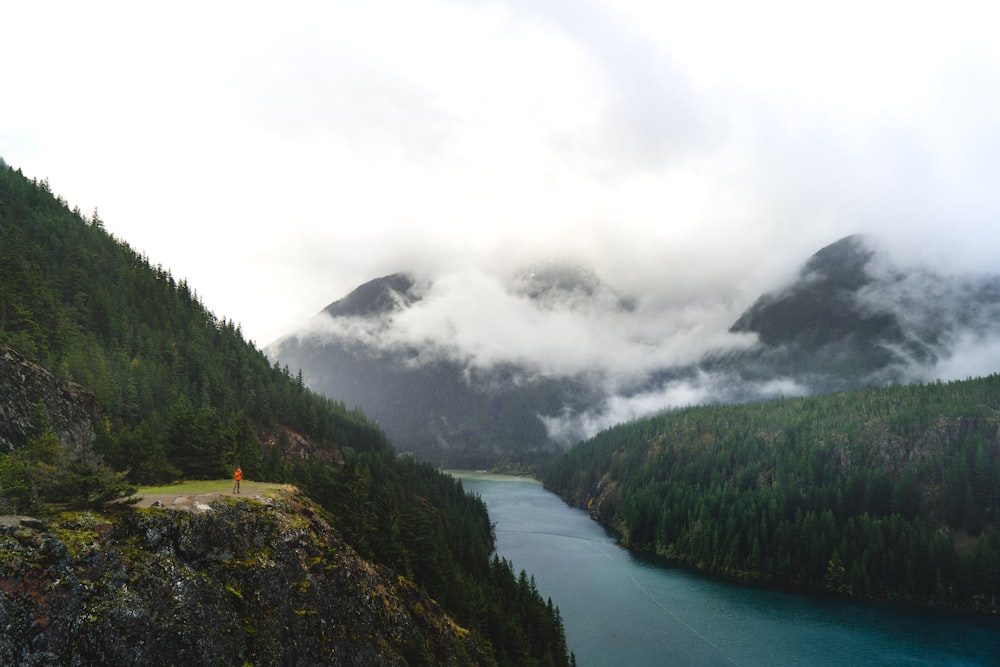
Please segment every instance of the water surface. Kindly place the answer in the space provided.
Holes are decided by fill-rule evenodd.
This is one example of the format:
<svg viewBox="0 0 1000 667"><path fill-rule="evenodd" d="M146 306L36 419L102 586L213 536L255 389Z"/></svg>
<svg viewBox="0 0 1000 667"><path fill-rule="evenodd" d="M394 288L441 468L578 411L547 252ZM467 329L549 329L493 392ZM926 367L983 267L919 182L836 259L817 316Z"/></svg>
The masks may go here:
<svg viewBox="0 0 1000 667"><path fill-rule="evenodd" d="M704 577L640 558L617 546L612 534L529 478L456 472L466 489L483 497L496 528L498 554L512 562L516 573L522 569L534 576L540 593L560 607L570 648L580 666L707 665L1000 665L1000 621L994 617L960 616L856 604L838 599L794 594Z"/></svg>

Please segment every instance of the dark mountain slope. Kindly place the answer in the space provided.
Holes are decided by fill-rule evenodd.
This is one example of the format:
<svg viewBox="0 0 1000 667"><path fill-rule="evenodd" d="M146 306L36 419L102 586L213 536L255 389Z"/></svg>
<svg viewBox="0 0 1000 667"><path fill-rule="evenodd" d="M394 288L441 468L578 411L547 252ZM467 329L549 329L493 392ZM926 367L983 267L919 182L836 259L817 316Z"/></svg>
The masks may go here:
<svg viewBox="0 0 1000 667"><path fill-rule="evenodd" d="M397 449L448 468L517 467L544 459L559 450L537 415L558 413L567 406L584 407L596 398L588 384L576 378L546 378L510 363L485 370L470 366L429 347L402 346L380 347L349 335L345 334L291 335L268 349L283 365L301 369L308 387L334 399L356 405L385 430ZM323 313L341 322L353 321L369 331L387 327L393 315L420 300L413 279L403 274L394 274L368 282L325 308ZM593 275L585 272L544 267L538 271L527 271L515 279L516 289L545 304L571 297L587 299L598 291Z"/></svg>
<svg viewBox="0 0 1000 667"><path fill-rule="evenodd" d="M332 317L359 317L388 315L420 299L414 292L415 282L410 276L403 274L393 274L381 278L375 279L358 287L344 298L330 304L323 311Z"/></svg>
<svg viewBox="0 0 1000 667"><path fill-rule="evenodd" d="M751 350L735 354L724 354L706 360L706 367L730 369L749 379L780 375L796 379L812 393L931 377L933 365L953 354L964 337L997 335L996 315L1000 313L1000 279L995 276L961 276L941 275L925 269L900 269L875 250L870 239L856 234L821 249L803 267L796 282L782 290L762 296L731 326L733 332L753 332L759 336L760 344Z"/></svg>
<svg viewBox="0 0 1000 667"><path fill-rule="evenodd" d="M820 250L801 268L798 281L781 292L762 296L732 325L732 332L757 332L763 345L772 347L794 344L806 349L814 350L855 337L868 341L902 342L902 333L898 323L889 313L868 313L857 301L857 293L871 284L873 280L867 269L875 254L860 236L850 236Z"/></svg>
<svg viewBox="0 0 1000 667"><path fill-rule="evenodd" d="M0 614L16 615L0 626L26 632L24 642L61 641L77 633L83 620L98 631L143 615L111 605L97 605L86 618L69 612L57 622L33 615L31 604L56 605L61 590L35 590L29 582L52 565L58 568L52 581L84 580L77 591L91 590L88 576L103 576L109 563L89 546L106 535L80 507L100 508L107 499L128 493L122 478L142 484L183 478L226 478L239 463L248 479L296 483L327 510L334 529L364 559L392 569L398 583L420 587L480 646L490 645L499 664L568 664L558 615L504 563L489 560L494 544L485 504L463 492L460 483L428 466L397 457L382 431L359 413L307 389L301 379L270 361L242 336L239 326L207 311L189 286L106 232L96 213L87 219L52 195L46 182L31 181L0 162L0 338L4 365L17 375L0 381L0 513L38 514L28 527L43 525L56 504L69 511L56 537L22 535L25 525L15 518L3 531L8 558L0 582ZM198 614L224 613L228 627L249 627L255 607L218 581ZM141 542L111 569L113 596L126 595L139 571L129 569L130 559L143 560ZM263 583L308 588L306 579L288 582L268 568L266 545L244 564ZM342 645L355 665L379 651L374 645L393 638L364 634ZM325 623L318 608L296 607L306 625ZM153 596L134 601L155 621L161 608ZM415 661L436 662L420 648L427 634L412 639ZM295 665L294 642L275 641L276 651L287 650L283 662ZM189 537L194 540L212 540L210 524L200 522ZM161 656L162 663L186 663L177 644ZM282 636L280 627L252 627L257 637ZM311 557L307 567L325 568L321 552ZM292 617L262 616L260 623L281 623ZM370 591L364 591L357 605L371 605ZM161 542L164 549L185 547Z"/></svg>

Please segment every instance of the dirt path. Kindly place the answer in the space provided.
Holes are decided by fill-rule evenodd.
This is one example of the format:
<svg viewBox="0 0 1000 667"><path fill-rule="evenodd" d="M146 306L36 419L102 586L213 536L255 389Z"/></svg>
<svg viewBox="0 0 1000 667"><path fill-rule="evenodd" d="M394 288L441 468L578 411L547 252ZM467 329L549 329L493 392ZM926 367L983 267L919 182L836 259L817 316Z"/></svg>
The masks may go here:
<svg viewBox="0 0 1000 667"><path fill-rule="evenodd" d="M217 490L200 490L196 492L192 492L183 485L179 485L176 491L149 493L141 491L137 494L141 499L134 506L139 507L163 506L163 507L193 511L204 511L209 509L209 503L222 496L228 496L239 498L261 499L280 490L292 488L287 485L247 481L243 480L239 494L232 493L232 482L219 482Z"/></svg>

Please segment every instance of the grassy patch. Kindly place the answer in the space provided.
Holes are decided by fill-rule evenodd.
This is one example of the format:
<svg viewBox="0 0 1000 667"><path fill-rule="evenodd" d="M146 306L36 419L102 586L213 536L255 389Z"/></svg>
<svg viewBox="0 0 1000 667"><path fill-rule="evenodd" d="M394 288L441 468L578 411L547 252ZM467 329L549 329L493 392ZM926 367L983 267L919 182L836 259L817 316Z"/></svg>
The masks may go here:
<svg viewBox="0 0 1000 667"><path fill-rule="evenodd" d="M140 487L135 495L141 496L146 495L170 494L181 495L196 495L212 493L231 493L233 489L233 480L193 480L164 486L158 486ZM286 485L276 483L244 482L240 484L242 493L259 493L279 490L286 487Z"/></svg>

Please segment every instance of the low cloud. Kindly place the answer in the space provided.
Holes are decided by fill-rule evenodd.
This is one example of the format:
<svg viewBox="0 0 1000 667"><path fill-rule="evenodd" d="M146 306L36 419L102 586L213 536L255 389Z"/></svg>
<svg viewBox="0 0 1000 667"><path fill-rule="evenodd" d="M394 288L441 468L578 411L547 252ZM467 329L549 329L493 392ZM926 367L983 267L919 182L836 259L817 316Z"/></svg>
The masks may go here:
<svg viewBox="0 0 1000 667"><path fill-rule="evenodd" d="M994 32L1000 12L992 3L957 0L944 12L931 3L886 3L688 2L379 0L362 4L290 1L280 7L177 4L169 15L139 7L128 13L76 3L19 3L9 8L7 48L33 66L6 71L5 90L18 104L4 106L0 134L6 160L89 212L98 206L109 230L192 284L213 312L241 323L250 338L264 345L300 327L304 318L366 280L400 270L435 279L434 295L384 339L387 345L423 336L482 365L506 358L528 359L541 369L568 373L583 364L554 342L568 336L580 359L626 375L638 372L642 359L691 359L701 349L733 342L693 322L727 323L761 293L783 283L814 250L856 230L884 234L897 253L939 268L987 270L1000 253L996 183L1000 182L1000 43ZM539 313L503 293L511 274L525 263L564 255L591 267L612 290L635 299L637 309L617 322L571 308ZM452 325L453 340L436 333L433 317L452 307L479 310L479 323ZM540 321L540 354L528 351L520 325ZM489 322L507 335L505 342L485 340ZM470 287L499 300L477 305ZM101 105L66 105L65 99L101 99ZM53 13L69 19L52 26Z"/></svg>
<svg viewBox="0 0 1000 667"><path fill-rule="evenodd" d="M899 370L906 381L953 380L985 375L1000 370L1000 327L1000 278L998 274L952 267L938 270L933 262L922 265L893 263L884 247L868 268L875 281L857 294L857 303L866 313L890 313L900 325L904 340L890 348L900 360Z"/></svg>
<svg viewBox="0 0 1000 667"><path fill-rule="evenodd" d="M694 378L668 381L656 390L630 395L611 395L596 408L579 414L568 410L558 415L539 415L551 438L557 442L568 446L608 428L667 410L710 404L724 404L751 395L757 400L781 397L803 396L810 393L808 388L792 378L780 378L759 382L747 382L724 373L698 372Z"/></svg>
<svg viewBox="0 0 1000 667"><path fill-rule="evenodd" d="M828 387L829 377L804 375L768 377L772 359L784 359L782 349L771 349L752 363L754 370L747 375L723 364L702 362L756 349L756 334L729 332L730 327L762 292L747 293L751 280L726 289L710 280L689 280L680 261L671 280L634 285L628 292L582 263L564 260L527 264L494 261L481 266L449 267L435 274L414 272L415 285L405 299L400 294L397 309L382 317L331 317L320 313L301 334L364 347L366 353L383 353L412 366L445 360L465 367L468 378L485 378L493 368L518 369L512 381L551 378L581 381L603 398L591 409L538 415L554 440L568 444L614 425L669 408L805 395ZM867 268L874 282L856 294L856 305L863 314L890 313L901 326L902 339L884 341L896 363L874 371L864 382L951 380L990 373L1000 368L1000 336L993 323L1000 320L1000 283L982 274L944 274L896 261L883 242L867 237L877 250ZM761 291L779 292L799 277L796 271L783 271L784 279Z"/></svg>
<svg viewBox="0 0 1000 667"><path fill-rule="evenodd" d="M995 333L989 337L968 331L959 336L946 355L937 361L920 379L924 381L939 380L945 381L969 379L1000 372L1000 335Z"/></svg>
<svg viewBox="0 0 1000 667"><path fill-rule="evenodd" d="M539 376L600 378L605 390L613 392L643 380L651 371L693 364L710 350L744 348L755 342L752 335L727 332L734 318L733 304L722 301L675 301L671 303L619 293L598 279L589 293L560 289L541 297L523 292L523 277L490 274L478 269L469 269L418 281L419 300L381 319L316 317L307 331L314 336L333 336L342 341L349 340L383 352L420 349L419 360L446 359L481 370L512 364Z"/></svg>

